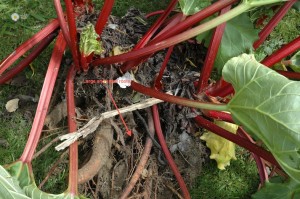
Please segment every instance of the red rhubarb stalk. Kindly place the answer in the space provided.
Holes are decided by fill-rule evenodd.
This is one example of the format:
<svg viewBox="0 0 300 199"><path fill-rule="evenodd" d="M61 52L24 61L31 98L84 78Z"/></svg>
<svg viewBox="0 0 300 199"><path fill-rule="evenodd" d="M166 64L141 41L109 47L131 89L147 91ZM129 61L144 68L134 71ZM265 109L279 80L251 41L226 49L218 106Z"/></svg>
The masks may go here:
<svg viewBox="0 0 300 199"><path fill-rule="evenodd" d="M181 190L185 199L189 199L191 198L189 192L185 183L175 163L169 150L162 132L159 116L158 108L157 105L153 105L155 106L152 106L153 119L155 128L156 134L160 143L162 149L170 167L174 174Z"/></svg>
<svg viewBox="0 0 300 199"><path fill-rule="evenodd" d="M63 10L61 5L60 0L54 0L54 4L57 15L59 21L60 27L64 36L65 39L69 47L70 49L71 47L71 42L70 35L68 31L68 27L64 16Z"/></svg>
<svg viewBox="0 0 300 199"><path fill-rule="evenodd" d="M300 36L298 37L275 52L271 55L265 58L261 63L269 67L273 66L275 63L279 62L284 58L300 49Z"/></svg>
<svg viewBox="0 0 300 199"><path fill-rule="evenodd" d="M62 58L64 52L66 47L66 43L63 36L61 32L60 32L57 38L48 68L44 82L35 116L29 136L24 150L22 155L20 159L23 163L30 163L31 161L39 140L41 134L48 108L51 97L57 76L60 66Z"/></svg>
<svg viewBox="0 0 300 199"><path fill-rule="evenodd" d="M162 88L162 84L161 82L163 75L163 74L166 68L167 64L169 61L169 60L174 48L174 46L173 46L169 48L163 62L158 75L155 80L155 88L159 90L163 89Z"/></svg>
<svg viewBox="0 0 300 199"><path fill-rule="evenodd" d="M219 104L209 103L197 101L171 95L160 92L155 89L147 87L144 86L136 82L132 81L131 84L131 88L136 91L155 98L160 99L164 101L181 105L194 108L205 109L223 111L227 111L227 106L224 104Z"/></svg>
<svg viewBox="0 0 300 199"><path fill-rule="evenodd" d="M259 34L259 38L258 40L254 42L253 47L255 49L257 49L265 40L273 30L276 26L281 20L292 6L294 6L292 5L298 1L296 0L291 0L287 2L286 2L272 18L268 23L261 31Z"/></svg>
<svg viewBox="0 0 300 199"><path fill-rule="evenodd" d="M76 74L76 71L74 65L72 64L69 70L66 83L66 91L68 119L68 123L69 133L73 133L77 130L76 117L75 110L74 89L74 78ZM69 178L68 189L73 196L77 196L78 180L78 144L76 140L75 142L70 145L69 152L69 163L70 161L69 168Z"/></svg>
<svg viewBox="0 0 300 199"><path fill-rule="evenodd" d="M7 72L0 76L0 85L3 84L15 76L20 72L26 68L44 49L51 43L56 36L56 33L52 33L40 42L37 47L32 50L31 53L22 60L13 68Z"/></svg>
<svg viewBox="0 0 300 199"><path fill-rule="evenodd" d="M164 10L160 10L156 11L149 13L144 17L147 18L147 19L153 16L162 14L166 11Z"/></svg>
<svg viewBox="0 0 300 199"><path fill-rule="evenodd" d="M299 80L300 80L300 73L296 72L287 71L283 71L277 70L278 73L290 79Z"/></svg>
<svg viewBox="0 0 300 199"><path fill-rule="evenodd" d="M38 43L54 32L59 26L59 23L57 19L51 21L47 26L37 33L32 37L22 44L13 52L10 55L6 57L6 59L1 62L0 67L0 75L12 64L19 58Z"/></svg>
<svg viewBox="0 0 300 199"><path fill-rule="evenodd" d="M232 118L231 114L230 114L226 112L214 111L208 110L204 110L202 111L205 115L205 116L218 120L220 120L225 121L230 123L234 123L233 119Z"/></svg>
<svg viewBox="0 0 300 199"><path fill-rule="evenodd" d="M74 11L73 10L74 8L72 3L71 0L65 0L66 10L67 17L68 23L69 31L71 42L71 51L74 63L77 70L80 68L79 58L79 54L78 43L76 26L75 19Z"/></svg>
<svg viewBox="0 0 300 199"><path fill-rule="evenodd" d="M203 66L201 71L197 91L199 93L203 91L208 85L208 80L210 76L213 69L214 63L215 60L221 43L223 34L226 26L226 23L224 23L216 27L216 28L212 36ZM231 6L227 6L227 7L221 10L220 15L224 14L225 13L231 9Z"/></svg>
<svg viewBox="0 0 300 199"><path fill-rule="evenodd" d="M101 35L104 27L105 27L106 23L108 19L114 4L114 0L105 0L103 7L96 23L95 30L98 35Z"/></svg>

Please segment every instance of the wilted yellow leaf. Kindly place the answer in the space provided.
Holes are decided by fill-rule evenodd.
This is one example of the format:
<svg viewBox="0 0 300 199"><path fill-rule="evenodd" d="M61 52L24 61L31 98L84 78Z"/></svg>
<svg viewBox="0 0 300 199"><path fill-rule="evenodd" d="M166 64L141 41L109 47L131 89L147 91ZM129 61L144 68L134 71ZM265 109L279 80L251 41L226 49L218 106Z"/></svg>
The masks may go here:
<svg viewBox="0 0 300 199"><path fill-rule="evenodd" d="M211 152L210 158L216 160L218 168L221 170L224 170L226 166L230 165L230 160L232 159L236 160L235 153L235 144L228 140L208 131L201 136L200 139L207 141L206 142L207 147L210 148ZM224 129L232 133L236 134L237 128L238 130L238 125L233 124L221 121L215 121L214 123Z"/></svg>

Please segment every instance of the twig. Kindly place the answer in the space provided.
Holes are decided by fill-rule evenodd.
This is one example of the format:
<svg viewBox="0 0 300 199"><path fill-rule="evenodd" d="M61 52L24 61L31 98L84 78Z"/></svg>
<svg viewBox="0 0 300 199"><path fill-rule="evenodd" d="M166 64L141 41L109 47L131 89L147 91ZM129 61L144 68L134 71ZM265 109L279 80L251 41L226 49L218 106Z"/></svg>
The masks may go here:
<svg viewBox="0 0 300 199"><path fill-rule="evenodd" d="M60 136L60 140L66 140L54 148L57 149L55 150L59 151L64 149L70 145L74 142L79 138L81 137L85 138L88 135L94 132L103 120L106 119L113 117L119 114L117 110L112 110L114 111L110 111L103 113L99 116L93 117L86 125L81 128L76 132ZM147 99L142 102L131 105L127 107L122 108L118 109L121 114L134 111L137 110L146 108L162 102L164 101L154 98L150 98L148 99Z"/></svg>
<svg viewBox="0 0 300 199"><path fill-rule="evenodd" d="M58 141L59 141L59 136L57 137L44 146L43 148L36 153L34 154L33 159L37 158L37 157L47 150L52 144Z"/></svg>

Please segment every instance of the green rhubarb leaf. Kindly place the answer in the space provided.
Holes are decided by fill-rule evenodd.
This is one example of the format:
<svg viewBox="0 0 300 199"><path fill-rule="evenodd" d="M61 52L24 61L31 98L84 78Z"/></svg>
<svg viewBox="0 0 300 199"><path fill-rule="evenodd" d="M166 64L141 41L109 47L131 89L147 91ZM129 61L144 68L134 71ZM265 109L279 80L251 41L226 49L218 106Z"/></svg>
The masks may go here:
<svg viewBox="0 0 300 199"><path fill-rule="evenodd" d="M184 15L189 16L187 15L192 15L196 13L206 7L211 4L211 1L209 0L179 0L180 7Z"/></svg>
<svg viewBox="0 0 300 199"><path fill-rule="evenodd" d="M300 184L297 182L291 179L287 182L283 183L278 183L266 182L262 188L256 193L253 195L252 196L253 199L268 199L266 198L275 199L293 199L300 198Z"/></svg>
<svg viewBox="0 0 300 199"><path fill-rule="evenodd" d="M237 56L248 51L248 52L253 49L252 45L258 38L258 30L254 28L252 23L248 14L244 13L235 18L234 18L226 23L226 27L222 39L218 52L214 65L221 73L223 67L227 61L233 57Z"/></svg>
<svg viewBox="0 0 300 199"><path fill-rule="evenodd" d="M235 90L235 95L228 104L228 109L231 112L236 123L241 125L256 137L263 141L286 173L297 182L300 182L300 93L300 82L292 81L272 70L257 62L253 55L242 54L244 55L233 58L227 62L223 70L223 76L226 81L232 84Z"/></svg>
<svg viewBox="0 0 300 199"><path fill-rule="evenodd" d="M88 56L93 53L97 55L99 55L103 52L102 43L96 39L100 37L99 36L96 32L93 24L89 23L83 28L83 29L80 36L80 42L79 47L80 51L84 56Z"/></svg>
<svg viewBox="0 0 300 199"><path fill-rule="evenodd" d="M25 193L21 188L19 185L18 181L14 180L14 179L0 164L0 198L11 199L30 199L29 197L25 195Z"/></svg>
<svg viewBox="0 0 300 199"><path fill-rule="evenodd" d="M75 196L69 193L70 192L66 192L59 194L52 194L44 192L38 189L34 181L33 174L29 168L28 164L25 164L19 161L10 165L5 169L0 166L0 196L6 196L3 198L8 199L12 198L21 199L29 199L27 198L36 199L67 199L71 198L75 199L86 198L81 196ZM12 191L15 195L9 195ZM2 179L8 179L5 181Z"/></svg>
<svg viewBox="0 0 300 199"><path fill-rule="evenodd" d="M292 71L299 72L300 72L300 51L298 52L290 59L291 63L290 67L294 70Z"/></svg>

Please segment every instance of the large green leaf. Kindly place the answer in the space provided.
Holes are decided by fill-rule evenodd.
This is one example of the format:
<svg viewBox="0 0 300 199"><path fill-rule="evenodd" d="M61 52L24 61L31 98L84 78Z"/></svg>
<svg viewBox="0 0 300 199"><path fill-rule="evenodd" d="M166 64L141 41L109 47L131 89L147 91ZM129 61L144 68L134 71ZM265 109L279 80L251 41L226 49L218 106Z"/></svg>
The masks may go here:
<svg viewBox="0 0 300 199"><path fill-rule="evenodd" d="M300 182L300 105L300 82L292 81L259 63L255 60L254 56L244 54L240 56L233 58L227 62L223 70L223 75L224 79L233 85L236 93L232 100L228 104L228 109L232 114L235 121L243 126L258 138L263 141L281 166L289 176L298 182Z"/></svg>
<svg viewBox="0 0 300 199"><path fill-rule="evenodd" d="M59 194L50 194L39 190L34 181L33 175L31 173L28 165L19 161L12 164L7 167L7 172L1 165L0 168L0 198L4 197L6 199L26 199L30 198L35 199L77 199L84 198L86 197L70 195L72 194L66 192ZM2 179L4 178L8 179L5 181Z"/></svg>
<svg viewBox="0 0 300 199"><path fill-rule="evenodd" d="M187 15L192 15L206 7L211 4L211 1L209 0L179 0L180 7L184 15L189 16Z"/></svg>
<svg viewBox="0 0 300 199"><path fill-rule="evenodd" d="M253 199L293 199L300 198L300 184L295 181L291 179L287 182L283 183L278 183L266 182L262 189L261 189L256 193L253 195L252 196Z"/></svg>
<svg viewBox="0 0 300 199"><path fill-rule="evenodd" d="M11 199L30 199L29 197L25 195L25 193L20 187L18 183L18 181L14 180L14 179L0 164L0 198Z"/></svg>

